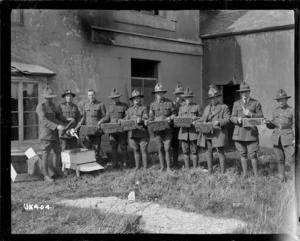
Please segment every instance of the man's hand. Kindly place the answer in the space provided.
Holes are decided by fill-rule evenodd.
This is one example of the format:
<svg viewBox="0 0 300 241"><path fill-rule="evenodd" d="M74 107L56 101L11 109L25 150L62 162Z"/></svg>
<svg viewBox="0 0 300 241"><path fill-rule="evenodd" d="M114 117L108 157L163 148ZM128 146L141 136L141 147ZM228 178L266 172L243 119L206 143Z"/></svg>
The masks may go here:
<svg viewBox="0 0 300 241"><path fill-rule="evenodd" d="M102 120L100 120L97 124L97 126L100 126L102 122Z"/></svg>
<svg viewBox="0 0 300 241"><path fill-rule="evenodd" d="M166 120L170 123L172 119L170 118L172 117L167 117Z"/></svg>
<svg viewBox="0 0 300 241"><path fill-rule="evenodd" d="M144 120L144 125L147 126L148 124L148 120Z"/></svg>
<svg viewBox="0 0 300 241"><path fill-rule="evenodd" d="M137 117L136 121L138 125L141 121L141 118L139 117Z"/></svg>
<svg viewBox="0 0 300 241"><path fill-rule="evenodd" d="M214 120L213 125L216 126L220 125L220 122L219 121L215 121Z"/></svg>
<svg viewBox="0 0 300 241"><path fill-rule="evenodd" d="M71 118L67 118L68 121L70 121L74 122L75 120L76 119L69 117Z"/></svg>
<svg viewBox="0 0 300 241"><path fill-rule="evenodd" d="M295 138L292 143L292 146L295 150Z"/></svg>
<svg viewBox="0 0 300 241"><path fill-rule="evenodd" d="M119 119L118 122L119 126L121 124L122 120L123 119Z"/></svg>
<svg viewBox="0 0 300 241"><path fill-rule="evenodd" d="M252 112L246 108L245 109L242 105L243 110L243 114L247 116L251 116L250 117L252 116Z"/></svg>
<svg viewBox="0 0 300 241"><path fill-rule="evenodd" d="M65 128L66 127L62 125L58 125L57 128L59 130L64 130Z"/></svg>
<svg viewBox="0 0 300 241"><path fill-rule="evenodd" d="M263 120L264 124L268 125L269 123L270 125L271 121L265 118Z"/></svg>
<svg viewBox="0 0 300 241"><path fill-rule="evenodd" d="M237 123L238 122L240 125L242 122L242 117L238 117Z"/></svg>

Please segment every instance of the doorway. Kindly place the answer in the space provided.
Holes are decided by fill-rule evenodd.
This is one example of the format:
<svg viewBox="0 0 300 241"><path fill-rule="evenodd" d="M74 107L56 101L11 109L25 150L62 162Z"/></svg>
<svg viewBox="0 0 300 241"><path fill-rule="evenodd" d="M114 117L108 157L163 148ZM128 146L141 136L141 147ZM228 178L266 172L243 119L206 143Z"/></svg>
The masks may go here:
<svg viewBox="0 0 300 241"><path fill-rule="evenodd" d="M231 115L234 102L238 100L240 97L239 92L235 92L239 89L239 85L234 85L230 84L232 85L218 85L218 87L221 91L223 93L223 97L222 99L223 103L227 105L229 107L230 113ZM227 127L228 133L229 146L234 146L234 142L232 139L232 137L234 129L234 125L231 121Z"/></svg>

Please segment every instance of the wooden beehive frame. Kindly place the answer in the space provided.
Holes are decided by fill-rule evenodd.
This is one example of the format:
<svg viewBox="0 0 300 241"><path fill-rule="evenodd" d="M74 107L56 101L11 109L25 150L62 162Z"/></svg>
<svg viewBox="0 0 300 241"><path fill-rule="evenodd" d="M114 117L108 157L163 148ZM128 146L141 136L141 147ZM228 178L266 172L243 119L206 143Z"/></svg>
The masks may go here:
<svg viewBox="0 0 300 241"><path fill-rule="evenodd" d="M138 126L135 119L130 119L132 120L121 120L121 126L123 131L129 131L134 130L138 128Z"/></svg>
<svg viewBox="0 0 300 241"><path fill-rule="evenodd" d="M105 133L109 134L123 132L123 130L120 124L116 123L104 123L106 124L101 124L101 130Z"/></svg>
<svg viewBox="0 0 300 241"><path fill-rule="evenodd" d="M159 131L163 131L169 128L170 128L170 126L167 120L161 120L157 121L148 121L147 127L148 125L148 130L154 132Z"/></svg>

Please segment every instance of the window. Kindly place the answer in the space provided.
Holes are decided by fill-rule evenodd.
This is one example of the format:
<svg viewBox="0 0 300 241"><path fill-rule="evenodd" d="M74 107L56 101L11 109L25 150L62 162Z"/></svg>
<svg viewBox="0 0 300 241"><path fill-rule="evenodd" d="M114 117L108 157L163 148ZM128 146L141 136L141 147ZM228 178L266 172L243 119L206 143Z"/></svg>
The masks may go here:
<svg viewBox="0 0 300 241"><path fill-rule="evenodd" d="M143 102L144 105L149 106L153 100L154 98L151 92L153 91L155 86L158 81L158 61L147 60L137 59L132 59L131 62L131 86L132 90L134 89L141 90L142 94L144 95Z"/></svg>
<svg viewBox="0 0 300 241"><path fill-rule="evenodd" d="M11 136L11 141L16 141L37 140L39 136L39 125L38 116L36 113L36 108L38 103L39 89L39 82L35 81L31 81L24 78L20 78L22 79L16 80L12 79L11 86L11 114L12 122L11 129L12 127Z"/></svg>

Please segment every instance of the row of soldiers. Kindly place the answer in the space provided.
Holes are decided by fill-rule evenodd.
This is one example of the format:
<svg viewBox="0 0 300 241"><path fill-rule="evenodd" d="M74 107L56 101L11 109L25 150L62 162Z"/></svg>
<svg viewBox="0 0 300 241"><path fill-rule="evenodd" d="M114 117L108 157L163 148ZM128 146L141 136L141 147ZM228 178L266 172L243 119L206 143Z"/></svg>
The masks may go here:
<svg viewBox="0 0 300 241"><path fill-rule="evenodd" d="M72 91L67 90L62 95L65 101L56 108L51 100L56 96L48 86L42 94L44 101L38 105L36 111L40 119L40 138L44 147L44 153L42 158L45 181L53 181L48 174L49 154L52 148L54 152L53 166L58 174L61 150L76 148L77 139L69 135L59 135L59 132L64 131L67 121L73 121L72 128L78 129L84 126L96 125L100 127L104 123L120 123L120 120L135 120L138 125L137 129L129 131L110 134L109 139L112 152L111 158L115 168L119 165L117 155L119 145L122 152L121 167L126 166L127 162L127 140L134 152L135 166L137 170L140 166L140 160L142 159L143 167L147 169L148 159L148 146L150 139L149 132L147 128L149 121L165 120L170 123L169 128L162 131L155 131L154 136L158 151L161 170L178 167L178 155L181 146L185 168L189 169L191 159L193 168L197 168L199 147L205 148L205 157L208 167L208 174L212 172L213 149L217 151L221 168L221 173L225 173L225 159L224 148L228 143L228 136L227 127L231 121L235 126L232 138L240 155L244 178L248 177L247 154L251 160L254 176L258 177L258 165L257 152L259 147L258 130L256 126L243 127L242 123L244 118L264 118L260 102L250 97L250 87L246 82L242 82L238 91L242 98L235 102L231 115L228 106L222 103L221 98L222 94L216 86L210 85L207 98L211 102L204 109L193 101L194 94L189 86L185 89L178 83L173 94L177 97L174 101L164 98L166 91L160 82L154 88L155 101L150 105L150 109L143 105L141 100L144 96L137 90L133 90L130 100L134 104L129 108L126 103L120 101L121 94L114 88L109 97L112 101L107 111L103 103L95 99L95 90L88 90L88 101L83 106L82 116L77 105L71 102L75 95ZM277 92L276 99L279 106L273 112L272 120L264 119L266 126L274 131L271 138L277 158L279 175L282 182L285 178L285 159L289 161L294 172L295 147L294 130L294 119L293 108L286 103L289 97L285 90L281 89ZM100 157L101 131L96 134L87 135L83 143L86 148L95 150L96 158ZM171 124L175 117L193 117L193 126L177 128ZM202 122L211 124L213 128L210 133L197 132L195 128L195 121L200 118ZM171 147L173 155L171 164Z"/></svg>

